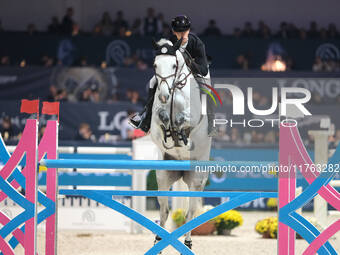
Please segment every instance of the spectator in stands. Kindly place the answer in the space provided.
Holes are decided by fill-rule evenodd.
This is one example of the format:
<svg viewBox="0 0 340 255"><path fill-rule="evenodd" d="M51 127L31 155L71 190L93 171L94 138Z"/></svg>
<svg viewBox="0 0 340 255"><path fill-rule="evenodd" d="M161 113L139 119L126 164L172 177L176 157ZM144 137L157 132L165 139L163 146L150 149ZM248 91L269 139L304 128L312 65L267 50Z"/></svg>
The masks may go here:
<svg viewBox="0 0 340 255"><path fill-rule="evenodd" d="M142 22L140 18L137 18L137 20L136 18L132 24L131 31L133 36L134 35L141 35L142 33L142 25L141 27Z"/></svg>
<svg viewBox="0 0 340 255"><path fill-rule="evenodd" d="M58 88L57 93L54 100L57 101L65 102L68 101L68 95L66 89L59 89Z"/></svg>
<svg viewBox="0 0 340 255"><path fill-rule="evenodd" d="M308 37L311 38L315 38L319 37L319 33L317 23L314 21L313 20L310 24L310 27L308 31Z"/></svg>
<svg viewBox="0 0 340 255"><path fill-rule="evenodd" d="M37 32L35 24L32 23L27 26L27 31L28 35L32 36L36 34Z"/></svg>
<svg viewBox="0 0 340 255"><path fill-rule="evenodd" d="M336 70L337 66L337 62L333 59L329 59L325 61L324 60L325 70L327 72L334 72Z"/></svg>
<svg viewBox="0 0 340 255"><path fill-rule="evenodd" d="M169 38L172 34L171 28L170 27L167 23L163 23L163 25L161 29L161 37L165 38Z"/></svg>
<svg viewBox="0 0 340 255"><path fill-rule="evenodd" d="M204 30L203 35L210 36L221 36L221 32L219 28L217 27L216 22L214 19L210 19L212 20L209 20L208 27Z"/></svg>
<svg viewBox="0 0 340 255"><path fill-rule="evenodd" d="M128 88L126 91L125 97L126 101L130 101L132 96L132 89Z"/></svg>
<svg viewBox="0 0 340 255"><path fill-rule="evenodd" d="M249 68L249 61L248 57L244 54L242 54L238 56L237 55L234 66L235 69L248 70Z"/></svg>
<svg viewBox="0 0 340 255"><path fill-rule="evenodd" d="M85 91L84 89L79 100L83 102L89 102L90 100L91 93L91 89L90 88L86 88Z"/></svg>
<svg viewBox="0 0 340 255"><path fill-rule="evenodd" d="M303 40L307 39L307 33L305 29L303 28L302 27L299 31L299 39Z"/></svg>
<svg viewBox="0 0 340 255"><path fill-rule="evenodd" d="M327 40L328 38L328 34L326 29L325 28L321 28L320 31L320 38L323 40Z"/></svg>
<svg viewBox="0 0 340 255"><path fill-rule="evenodd" d="M285 58L284 62L286 65L286 71L290 71L294 69L294 61L292 57L290 56L285 56Z"/></svg>
<svg viewBox="0 0 340 255"><path fill-rule="evenodd" d="M255 33L252 26L251 22L247 21L249 22L245 22L244 29L243 28L241 35L242 33L242 37L247 37L245 38L254 37Z"/></svg>
<svg viewBox="0 0 340 255"><path fill-rule="evenodd" d="M58 17L54 16L53 16L51 20L51 24L49 25L48 26L48 33L53 34L59 34L60 32L60 26L61 26L59 22Z"/></svg>
<svg viewBox="0 0 340 255"><path fill-rule="evenodd" d="M79 66L84 67L88 66L87 59L87 57L86 56L82 56L80 59L79 64Z"/></svg>
<svg viewBox="0 0 340 255"><path fill-rule="evenodd" d="M297 38L299 34L299 31L295 25L296 24L290 23L289 22L287 26L288 34L288 38Z"/></svg>
<svg viewBox="0 0 340 255"><path fill-rule="evenodd" d="M279 32L278 30L277 37L284 39L285 39L289 38L288 25L286 22L281 22Z"/></svg>
<svg viewBox="0 0 340 255"><path fill-rule="evenodd" d="M124 17L123 10L122 12L121 10L117 12L117 16L115 21L113 23L113 33L116 35L121 35L121 32L122 28L126 30L128 29L128 24Z"/></svg>
<svg viewBox="0 0 340 255"><path fill-rule="evenodd" d="M50 67L54 65L54 60L51 56L50 58L47 54L44 54L41 58L41 65L45 67Z"/></svg>
<svg viewBox="0 0 340 255"><path fill-rule="evenodd" d="M327 30L328 36L330 39L334 39L339 37L339 32L338 32L335 24L334 23L330 23Z"/></svg>
<svg viewBox="0 0 340 255"><path fill-rule="evenodd" d="M0 65L3 66L9 66L10 64L10 60L9 56L2 56L1 58Z"/></svg>
<svg viewBox="0 0 340 255"><path fill-rule="evenodd" d="M40 141L43 136L46 129L46 125L42 125L39 129L38 134L38 140Z"/></svg>
<svg viewBox="0 0 340 255"><path fill-rule="evenodd" d="M97 24L96 26L95 24L95 26L92 33L93 36L101 36L102 34L101 26Z"/></svg>
<svg viewBox="0 0 340 255"><path fill-rule="evenodd" d="M4 141L7 141L12 139L15 138L15 131L11 121L11 118L7 116L4 116L2 119L1 123L0 132L2 137Z"/></svg>
<svg viewBox="0 0 340 255"><path fill-rule="evenodd" d="M156 16L155 17L155 12L153 8L148 8L147 11L147 15L144 19L143 24L144 35L149 36L154 36L158 34L158 20Z"/></svg>
<svg viewBox="0 0 340 255"><path fill-rule="evenodd" d="M90 97L90 101L95 103L99 103L100 101L100 92L99 85L97 83L93 83L90 88L91 92Z"/></svg>
<svg viewBox="0 0 340 255"><path fill-rule="evenodd" d="M118 36L123 38L128 36L129 34L128 30L124 27L122 27L124 26L120 27L119 31Z"/></svg>
<svg viewBox="0 0 340 255"><path fill-rule="evenodd" d="M69 39L63 39L59 44L57 55L58 60L61 64L66 66L70 66L74 64L77 58L77 49L74 43Z"/></svg>
<svg viewBox="0 0 340 255"><path fill-rule="evenodd" d="M164 24L165 25L168 25L166 21L165 22L163 13L159 13L157 16L157 20L158 24L157 32L158 30L160 34L161 33L163 29Z"/></svg>
<svg viewBox="0 0 340 255"><path fill-rule="evenodd" d="M125 67L138 68L140 68L140 70L144 70L148 67L146 66L145 68L146 63L137 56L137 54L133 54L132 56L125 58L123 62Z"/></svg>
<svg viewBox="0 0 340 255"><path fill-rule="evenodd" d="M134 137L134 128L129 124L129 120L136 112L130 109L128 109L127 112L128 116L125 118L124 119L121 124L121 132L120 130L121 138L124 140L132 140Z"/></svg>
<svg viewBox="0 0 340 255"><path fill-rule="evenodd" d="M80 28L78 23L73 23L72 29L72 33L71 33L73 37L78 36L80 33Z"/></svg>
<svg viewBox="0 0 340 255"><path fill-rule="evenodd" d="M323 100L320 94L318 93L312 93L312 96L311 101L313 104L314 105L320 105L324 104Z"/></svg>
<svg viewBox="0 0 340 255"><path fill-rule="evenodd" d="M100 33L106 36L109 36L113 34L114 30L114 24L111 18L109 13L108 12L104 12L102 16L102 18L97 25L100 30Z"/></svg>
<svg viewBox="0 0 340 255"><path fill-rule="evenodd" d="M260 20L258 24L257 36L261 38L267 39L271 36L271 32L269 27L263 22L265 21Z"/></svg>
<svg viewBox="0 0 340 255"><path fill-rule="evenodd" d="M320 72L325 70L325 68L324 64L322 60L318 55L315 59L315 61L312 68L314 72Z"/></svg>
<svg viewBox="0 0 340 255"><path fill-rule="evenodd" d="M242 34L241 31L241 29L237 27L235 29L234 27L233 33L233 37L236 38L240 38Z"/></svg>
<svg viewBox="0 0 340 255"><path fill-rule="evenodd" d="M148 67L147 62L146 64L143 60L139 59L138 58L136 65L138 70L142 70L142 71L147 69Z"/></svg>
<svg viewBox="0 0 340 255"><path fill-rule="evenodd" d="M58 91L56 86L52 84L49 88L49 93L48 98L47 96L48 101L56 101L55 99L57 95Z"/></svg>
<svg viewBox="0 0 340 255"><path fill-rule="evenodd" d="M242 140L239 133L239 129L238 129L234 127L232 128L231 129L230 141L234 144L239 144L243 141Z"/></svg>
<svg viewBox="0 0 340 255"><path fill-rule="evenodd" d="M130 103L131 102L133 104L138 104L143 105L144 103L142 99L141 99L139 94L138 91L134 90L132 90L131 95Z"/></svg>
<svg viewBox="0 0 340 255"><path fill-rule="evenodd" d="M96 138L93 133L91 129L89 124L85 123L81 123L79 126L77 134L75 138L75 140L81 141L85 141L96 142Z"/></svg>
<svg viewBox="0 0 340 255"><path fill-rule="evenodd" d="M74 9L72 7L68 7L65 16L63 18L61 26L61 30L63 34L67 34L69 35L71 34L73 30L74 20L73 21Z"/></svg>
<svg viewBox="0 0 340 255"><path fill-rule="evenodd" d="M255 144L259 143L263 143L264 141L264 134L260 132L256 132L254 129L251 133L251 143L255 143Z"/></svg>
<svg viewBox="0 0 340 255"><path fill-rule="evenodd" d="M270 132L269 130L269 132L265 134L264 139L264 143L267 144L275 144L276 142L275 132L271 130Z"/></svg>

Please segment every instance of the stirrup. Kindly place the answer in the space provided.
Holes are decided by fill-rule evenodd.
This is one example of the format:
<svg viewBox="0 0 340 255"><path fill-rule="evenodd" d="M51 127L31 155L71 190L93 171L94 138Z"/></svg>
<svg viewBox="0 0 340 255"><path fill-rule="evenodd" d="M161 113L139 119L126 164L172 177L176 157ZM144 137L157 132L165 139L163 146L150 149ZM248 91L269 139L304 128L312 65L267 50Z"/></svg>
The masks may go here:
<svg viewBox="0 0 340 255"><path fill-rule="evenodd" d="M141 116L138 113L136 114L130 118L129 117L128 123L133 127L137 129L139 128L143 120ZM140 120L135 120L133 119L137 116L139 116Z"/></svg>

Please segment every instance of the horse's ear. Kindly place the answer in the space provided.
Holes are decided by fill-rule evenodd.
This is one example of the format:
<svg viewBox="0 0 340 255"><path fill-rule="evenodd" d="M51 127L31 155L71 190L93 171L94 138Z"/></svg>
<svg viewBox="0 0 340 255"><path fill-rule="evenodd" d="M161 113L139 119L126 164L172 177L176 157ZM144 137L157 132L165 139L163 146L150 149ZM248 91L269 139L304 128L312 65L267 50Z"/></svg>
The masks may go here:
<svg viewBox="0 0 340 255"><path fill-rule="evenodd" d="M160 47L159 46L154 38L152 38L152 44L154 49L156 50Z"/></svg>
<svg viewBox="0 0 340 255"><path fill-rule="evenodd" d="M182 37L181 39L177 41L174 45L174 47L177 51L178 50L182 43L183 39Z"/></svg>

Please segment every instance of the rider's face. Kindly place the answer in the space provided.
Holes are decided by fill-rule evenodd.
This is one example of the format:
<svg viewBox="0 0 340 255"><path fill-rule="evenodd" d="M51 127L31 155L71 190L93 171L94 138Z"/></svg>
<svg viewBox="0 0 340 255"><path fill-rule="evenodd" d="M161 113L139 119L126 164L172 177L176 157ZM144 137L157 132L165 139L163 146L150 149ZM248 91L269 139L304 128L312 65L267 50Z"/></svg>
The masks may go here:
<svg viewBox="0 0 340 255"><path fill-rule="evenodd" d="M174 35L176 35L177 39L180 40L182 38L187 38L190 31L190 28L189 30L182 32L177 32L173 31Z"/></svg>

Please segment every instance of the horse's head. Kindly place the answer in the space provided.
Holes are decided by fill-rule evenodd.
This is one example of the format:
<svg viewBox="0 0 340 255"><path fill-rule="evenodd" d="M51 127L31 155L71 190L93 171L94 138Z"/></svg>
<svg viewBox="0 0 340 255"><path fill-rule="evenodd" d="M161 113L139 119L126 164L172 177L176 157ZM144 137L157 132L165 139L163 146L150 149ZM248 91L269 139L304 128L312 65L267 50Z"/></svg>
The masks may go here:
<svg viewBox="0 0 340 255"><path fill-rule="evenodd" d="M161 103L166 104L169 99L177 78L178 74L182 68L185 63L184 59L182 55L178 50L183 40L178 41L173 45L171 41L165 39L161 39L161 40L157 42L153 41L153 46L156 52L156 55L153 66L155 71L155 75L157 79L159 92L159 99Z"/></svg>

